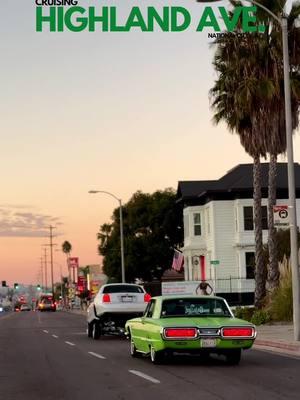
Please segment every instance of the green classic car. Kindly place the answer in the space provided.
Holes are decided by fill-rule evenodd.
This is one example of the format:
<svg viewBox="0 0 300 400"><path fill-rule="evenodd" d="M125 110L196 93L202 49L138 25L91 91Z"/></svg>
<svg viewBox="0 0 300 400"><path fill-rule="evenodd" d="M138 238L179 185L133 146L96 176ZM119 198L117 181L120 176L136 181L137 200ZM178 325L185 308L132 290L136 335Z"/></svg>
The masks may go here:
<svg viewBox="0 0 300 400"><path fill-rule="evenodd" d="M256 336L255 326L246 321L235 318L225 299L215 296L154 296L148 304L143 317L132 319L127 322L125 328L126 334L130 340L130 351L132 358L142 354L150 355L152 363L158 364L163 361L164 357L177 353L197 353L207 358L212 353L225 356L228 363L232 365L240 362L242 350L251 348Z"/></svg>

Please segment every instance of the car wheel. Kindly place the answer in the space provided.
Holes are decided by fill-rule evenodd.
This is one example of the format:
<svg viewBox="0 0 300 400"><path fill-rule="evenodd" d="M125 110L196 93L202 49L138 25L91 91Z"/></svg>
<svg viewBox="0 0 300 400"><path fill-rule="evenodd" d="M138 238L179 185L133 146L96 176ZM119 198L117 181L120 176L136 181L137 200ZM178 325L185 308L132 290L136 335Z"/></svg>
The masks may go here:
<svg viewBox="0 0 300 400"><path fill-rule="evenodd" d="M101 330L100 325L98 321L94 321L92 325L92 337L94 340L98 340L100 338L101 334Z"/></svg>
<svg viewBox="0 0 300 400"><path fill-rule="evenodd" d="M139 353L137 351L136 347L132 338L130 340L130 355L135 358L138 357Z"/></svg>
<svg viewBox="0 0 300 400"><path fill-rule="evenodd" d="M232 350L227 353L226 356L226 360L229 365L238 365L241 359L241 349L235 349L237 350Z"/></svg>
<svg viewBox="0 0 300 400"><path fill-rule="evenodd" d="M150 352L150 357L153 364L161 364L163 360L163 354L164 353L155 351L154 347L152 346L151 345Z"/></svg>
<svg viewBox="0 0 300 400"><path fill-rule="evenodd" d="M93 337L93 327L91 323L87 323L87 335L90 339L91 338Z"/></svg>

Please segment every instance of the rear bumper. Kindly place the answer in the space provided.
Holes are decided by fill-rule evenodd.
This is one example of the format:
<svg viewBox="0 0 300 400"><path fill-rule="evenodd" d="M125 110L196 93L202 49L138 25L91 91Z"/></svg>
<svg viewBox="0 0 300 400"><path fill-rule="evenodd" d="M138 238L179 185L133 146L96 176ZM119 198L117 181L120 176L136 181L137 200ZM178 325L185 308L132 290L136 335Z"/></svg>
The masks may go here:
<svg viewBox="0 0 300 400"><path fill-rule="evenodd" d="M241 340L235 339L231 340L218 338L214 347L203 347L202 341L201 339L189 340L182 340L174 341L164 340L154 343L156 350L170 350L176 352L184 352L199 353L203 352L214 353L222 353L234 349L247 349L251 348L254 342L254 339L245 339Z"/></svg>

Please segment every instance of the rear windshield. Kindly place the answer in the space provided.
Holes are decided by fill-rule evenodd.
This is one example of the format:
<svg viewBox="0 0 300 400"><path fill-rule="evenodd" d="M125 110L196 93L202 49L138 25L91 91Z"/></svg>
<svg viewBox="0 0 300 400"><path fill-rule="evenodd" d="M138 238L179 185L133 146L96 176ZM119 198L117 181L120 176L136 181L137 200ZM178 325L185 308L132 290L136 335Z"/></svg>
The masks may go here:
<svg viewBox="0 0 300 400"><path fill-rule="evenodd" d="M127 285L119 284L121 285L117 285L107 286L103 288L103 293L143 293L143 289L141 287L133 285Z"/></svg>
<svg viewBox="0 0 300 400"><path fill-rule="evenodd" d="M226 304L223 300L219 299L212 299L208 297L206 298L198 298L173 299L163 300L162 308L161 317L174 317L207 316L220 316L231 317L230 312Z"/></svg>
<svg viewBox="0 0 300 400"><path fill-rule="evenodd" d="M52 304L53 301L52 300L44 299L42 301L43 304Z"/></svg>
<svg viewBox="0 0 300 400"><path fill-rule="evenodd" d="M51 297L42 297L40 300L41 303L47 304L51 304L53 302L53 298Z"/></svg>

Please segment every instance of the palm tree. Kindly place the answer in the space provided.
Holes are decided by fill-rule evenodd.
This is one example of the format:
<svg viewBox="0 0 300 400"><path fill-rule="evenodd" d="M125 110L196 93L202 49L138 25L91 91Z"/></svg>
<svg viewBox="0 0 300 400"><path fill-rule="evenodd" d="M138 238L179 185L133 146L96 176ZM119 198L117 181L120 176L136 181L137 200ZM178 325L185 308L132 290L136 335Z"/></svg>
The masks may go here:
<svg viewBox="0 0 300 400"><path fill-rule="evenodd" d="M285 132L285 113L284 108L281 30L269 21L269 16L261 11L258 18L268 26L264 35L251 33L239 40L235 34L217 40L217 50L214 61L215 68L219 75L218 80L211 92L213 99L213 108L217 111L215 115L215 121L225 120L230 129L239 134L241 142L245 149L254 159L253 179L254 177L254 215L256 254L256 283L255 302L257 306L262 306L262 297L265 292L265 286L266 272L263 266L262 248L260 170L259 157L270 153L269 184L269 204L268 208L270 264L269 269L269 287L276 287L279 277L276 253L275 233L273 215L273 207L276 203L276 168L277 156L285 151L286 147ZM300 87L299 73L300 49L299 32L294 23L300 12L300 2L293 6L288 18L292 83L292 95L293 129L298 125L298 115ZM281 0L276 2L260 1L276 14L282 11L285 1ZM247 135L241 128L240 122L248 119Z"/></svg>
<svg viewBox="0 0 300 400"><path fill-rule="evenodd" d="M71 281L71 276L69 263L69 259L72 248L72 246L70 242L66 241L64 241L62 245L62 250L66 255L66 260L68 269L68 273L69 281Z"/></svg>
<svg viewBox="0 0 300 400"><path fill-rule="evenodd" d="M273 94L272 87L267 79L260 80L258 60L262 60L263 51L259 36L254 34L240 38L236 35L226 36L217 40L217 49L213 64L218 74L218 79L210 92L212 99L212 106L215 111L214 120L217 123L224 119L231 131L238 134L242 145L247 153L253 157L253 188L254 210L255 248L255 261L256 269L255 278L256 282L255 291L255 304L258 308L262 307L264 298L266 293L265 289L266 273L263 262L262 220L261 197L261 172L260 157L266 157L267 151L267 133L265 129L261 131L260 121L262 117L262 111L260 107L261 97L270 98ZM234 59L231 54L235 54Z"/></svg>
<svg viewBox="0 0 300 400"><path fill-rule="evenodd" d="M276 237L276 230L274 226L273 207L276 203L276 187L277 159L278 155L285 153L286 149L285 113L284 94L283 68L282 49L282 33L278 24L274 24L269 20L269 16L262 11L260 18L264 21L268 28L265 32L266 42L268 43L267 60L268 58L266 73L273 79L275 90L274 95L270 102L266 105L266 114L272 115L272 118L267 118L264 122L270 132L270 137L268 143L268 151L270 155L269 173L268 180L268 227L269 231L268 240L269 260L268 277L267 282L268 290L272 291L279 285L279 274ZM300 16L300 2L292 4L292 8L288 16L289 42L291 71L292 105L292 129L295 130L299 123L298 116L300 96L300 77L299 73L300 57L300 30L295 27L295 20ZM268 2L267 7L275 14L280 15L286 2L284 0L275 2Z"/></svg>

